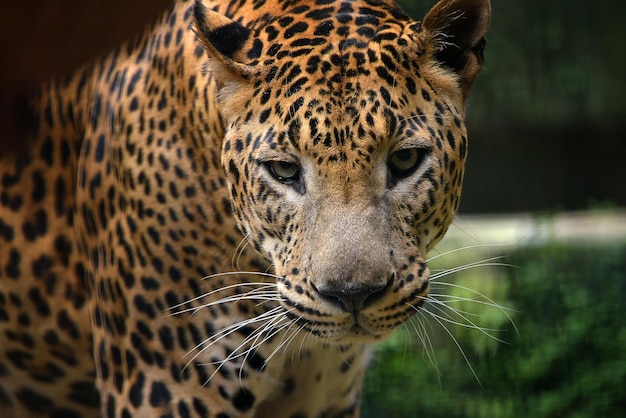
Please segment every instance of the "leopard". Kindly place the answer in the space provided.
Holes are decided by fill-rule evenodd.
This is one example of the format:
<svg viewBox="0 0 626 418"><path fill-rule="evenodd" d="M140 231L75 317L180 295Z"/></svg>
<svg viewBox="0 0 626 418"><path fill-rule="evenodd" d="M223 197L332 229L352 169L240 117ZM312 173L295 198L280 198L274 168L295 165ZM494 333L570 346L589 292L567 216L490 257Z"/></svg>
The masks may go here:
<svg viewBox="0 0 626 418"><path fill-rule="evenodd" d="M430 275L426 257L446 232L458 209L467 154L466 100L482 66L491 13L489 0L440 0L416 21L390 0L178 0L143 32L68 75L47 80L28 102L23 149L17 155L3 155L0 162L0 417L271 417L275 418L356 417L361 413L362 386L374 345L390 336L428 301Z"/></svg>

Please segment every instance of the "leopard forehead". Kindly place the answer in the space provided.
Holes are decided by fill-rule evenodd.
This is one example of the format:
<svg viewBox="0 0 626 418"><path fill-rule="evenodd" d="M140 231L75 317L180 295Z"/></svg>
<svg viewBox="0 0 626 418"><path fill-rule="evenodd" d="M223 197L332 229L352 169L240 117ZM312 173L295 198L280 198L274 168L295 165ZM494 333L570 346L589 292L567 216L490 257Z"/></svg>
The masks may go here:
<svg viewBox="0 0 626 418"><path fill-rule="evenodd" d="M231 117L225 150L243 148L242 143L276 151L306 154L319 164L327 162L350 161L351 165L370 165L375 155L392 147L395 142L411 139L441 146L441 136L426 128L432 122L449 127L443 132L446 137L463 136L461 105L454 101L454 92L440 88L439 75L427 61L422 60L426 47L421 35L421 23L412 21L398 9L383 4L347 3L317 7L301 6L256 28L242 51L251 70L247 75L246 84L228 82L220 93L227 118ZM238 143L231 148L231 141Z"/></svg>

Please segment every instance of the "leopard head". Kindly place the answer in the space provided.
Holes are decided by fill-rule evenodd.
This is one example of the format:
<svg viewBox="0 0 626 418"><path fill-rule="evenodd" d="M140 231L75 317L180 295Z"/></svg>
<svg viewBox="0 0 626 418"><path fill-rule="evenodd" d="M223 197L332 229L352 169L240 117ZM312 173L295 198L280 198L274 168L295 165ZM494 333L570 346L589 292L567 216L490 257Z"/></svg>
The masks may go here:
<svg viewBox="0 0 626 418"><path fill-rule="evenodd" d="M309 332L330 341L374 341L386 336L416 311L427 295L430 279L425 255L444 236L459 204L466 154L465 99L481 66L490 14L489 0L441 0L419 21L413 21L397 7L385 1L357 0L349 2L308 1L284 2L283 9L240 23L206 8L198 1L194 9L196 33L211 57L207 67L215 77L219 101L226 128L221 159L229 183L232 205L241 232L273 266L283 308Z"/></svg>

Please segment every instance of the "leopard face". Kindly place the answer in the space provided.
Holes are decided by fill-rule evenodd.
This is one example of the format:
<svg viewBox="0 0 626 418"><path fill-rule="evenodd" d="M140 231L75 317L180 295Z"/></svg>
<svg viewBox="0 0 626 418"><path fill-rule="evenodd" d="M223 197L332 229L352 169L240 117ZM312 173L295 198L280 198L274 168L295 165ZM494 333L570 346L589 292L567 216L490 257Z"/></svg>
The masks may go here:
<svg viewBox="0 0 626 418"><path fill-rule="evenodd" d="M220 98L228 126L223 143L222 161L228 180L235 216L246 239L274 266L281 303L288 315L309 332L330 341L371 341L383 338L414 313L423 302L429 287L429 273L425 257L446 231L459 204L467 146L464 112L465 96L482 63L483 34L488 22L488 8L481 2L467 2L460 11L453 2L437 5L422 22L413 22L393 5L373 2L326 5L301 5L254 29L248 29L196 6L197 31L219 68ZM451 38L459 40L458 46L445 44ZM228 32L229 44L219 41Z"/></svg>

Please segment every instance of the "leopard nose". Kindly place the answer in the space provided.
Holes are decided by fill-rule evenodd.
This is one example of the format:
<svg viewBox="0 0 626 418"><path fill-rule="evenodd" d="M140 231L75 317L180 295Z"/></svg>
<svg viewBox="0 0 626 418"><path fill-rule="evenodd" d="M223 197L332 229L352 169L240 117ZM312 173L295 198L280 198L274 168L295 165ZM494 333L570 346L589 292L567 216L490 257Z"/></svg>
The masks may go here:
<svg viewBox="0 0 626 418"><path fill-rule="evenodd" d="M327 284L317 287L314 286L315 290L321 295L324 300L348 312L358 312L383 296L390 287L393 280L392 274L385 283L379 284L374 284L354 282L350 282L338 284Z"/></svg>

